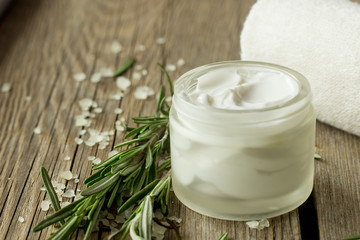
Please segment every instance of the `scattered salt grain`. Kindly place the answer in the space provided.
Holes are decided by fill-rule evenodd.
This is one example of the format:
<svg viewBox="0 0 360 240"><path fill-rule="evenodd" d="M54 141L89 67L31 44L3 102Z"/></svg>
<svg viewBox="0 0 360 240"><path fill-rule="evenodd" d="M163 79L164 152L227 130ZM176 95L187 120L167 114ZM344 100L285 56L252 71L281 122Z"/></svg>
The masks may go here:
<svg viewBox="0 0 360 240"><path fill-rule="evenodd" d="M59 177L66 180L71 180L73 177L73 175L71 171L67 170L65 171L63 171L59 173Z"/></svg>
<svg viewBox="0 0 360 240"><path fill-rule="evenodd" d="M82 198L83 196L79 193L78 192L75 196L74 201L76 201Z"/></svg>
<svg viewBox="0 0 360 240"><path fill-rule="evenodd" d="M113 237L115 237L119 232L120 234L120 230L112 226L110 226L110 234L104 239L107 240L113 239Z"/></svg>
<svg viewBox="0 0 360 240"><path fill-rule="evenodd" d="M178 59L177 64L178 67L180 67L184 65L185 63L184 59L183 58L179 58L181 59Z"/></svg>
<svg viewBox="0 0 360 240"><path fill-rule="evenodd" d="M157 240L161 240L164 239L164 235L167 229L168 228L166 228L162 226L161 226L155 222L153 220L152 225L152 227L153 239Z"/></svg>
<svg viewBox="0 0 360 240"><path fill-rule="evenodd" d="M77 115L75 118L75 126L78 127L90 125L89 124L90 121L88 119L87 120L85 115Z"/></svg>
<svg viewBox="0 0 360 240"><path fill-rule="evenodd" d="M125 122L125 118L123 117L121 117L120 120L121 122Z"/></svg>
<svg viewBox="0 0 360 240"><path fill-rule="evenodd" d="M101 67L100 72L103 77L112 77L113 75L113 70L109 68L102 68Z"/></svg>
<svg viewBox="0 0 360 240"><path fill-rule="evenodd" d="M71 158L69 156L65 156L64 159L65 161L69 161Z"/></svg>
<svg viewBox="0 0 360 240"><path fill-rule="evenodd" d="M84 81L86 78L86 74L82 72L81 73L77 73L73 75L74 80L78 82Z"/></svg>
<svg viewBox="0 0 360 240"><path fill-rule="evenodd" d="M114 150L110 152L109 151L108 156L109 158L117 154L119 152L116 150Z"/></svg>
<svg viewBox="0 0 360 240"><path fill-rule="evenodd" d="M145 69L144 68L141 72L142 75L145 76L148 74L148 71Z"/></svg>
<svg viewBox="0 0 360 240"><path fill-rule="evenodd" d="M120 114L124 111L120 108L116 108L114 111L115 114Z"/></svg>
<svg viewBox="0 0 360 240"><path fill-rule="evenodd" d="M100 113L104 110L103 109L99 107L97 108L96 109L95 107L94 112L99 114Z"/></svg>
<svg viewBox="0 0 360 240"><path fill-rule="evenodd" d="M166 40L164 39L166 38L160 37L156 39L156 43L160 45L163 44L165 44Z"/></svg>
<svg viewBox="0 0 360 240"><path fill-rule="evenodd" d="M79 183L81 181L77 178L75 178L74 181L74 183Z"/></svg>
<svg viewBox="0 0 360 240"><path fill-rule="evenodd" d="M101 79L102 78L102 74L99 72L97 72L93 74L92 75L90 79L90 82L94 83L98 83Z"/></svg>
<svg viewBox="0 0 360 240"><path fill-rule="evenodd" d="M166 64L166 70L172 72L176 70L176 65L172 64L168 64L167 66Z"/></svg>
<svg viewBox="0 0 360 240"><path fill-rule="evenodd" d="M269 227L270 225L268 220L266 219L262 219L258 221L249 221L245 223L247 224L249 228L260 230L264 229L265 227Z"/></svg>
<svg viewBox="0 0 360 240"><path fill-rule="evenodd" d="M115 127L117 131L121 131L121 132L125 130L125 128L121 125L116 125Z"/></svg>
<svg viewBox="0 0 360 240"><path fill-rule="evenodd" d="M79 145L83 143L83 139L79 138L75 138L75 142Z"/></svg>
<svg viewBox="0 0 360 240"><path fill-rule="evenodd" d="M1 92L5 93L10 91L11 89L11 85L8 83L4 83L1 89Z"/></svg>
<svg viewBox="0 0 360 240"><path fill-rule="evenodd" d="M138 50L136 51L145 51L146 50L146 46L141 44L142 45L138 45L136 49Z"/></svg>
<svg viewBox="0 0 360 240"><path fill-rule="evenodd" d="M172 97L170 96L166 98L165 101L167 102L171 102L172 101Z"/></svg>
<svg viewBox="0 0 360 240"><path fill-rule="evenodd" d="M119 214L121 215L116 215L115 220L116 223L124 223L125 221L125 214L123 213Z"/></svg>
<svg viewBox="0 0 360 240"><path fill-rule="evenodd" d="M130 80L128 78L121 76L116 78L116 83L117 87L121 89L122 91L126 91L131 84Z"/></svg>
<svg viewBox="0 0 360 240"><path fill-rule="evenodd" d="M31 100L31 96L26 96L25 99L26 101L30 101Z"/></svg>
<svg viewBox="0 0 360 240"><path fill-rule="evenodd" d="M23 223L25 220L22 216L19 216L18 219L19 222Z"/></svg>
<svg viewBox="0 0 360 240"><path fill-rule="evenodd" d="M112 94L110 95L110 99L116 100L120 100L123 96L123 93L121 92L117 92L119 93Z"/></svg>
<svg viewBox="0 0 360 240"><path fill-rule="evenodd" d="M66 201L65 202L61 202L60 204L61 208L63 208L70 204L70 202Z"/></svg>
<svg viewBox="0 0 360 240"><path fill-rule="evenodd" d="M41 187L40 190L41 191L46 191L46 188L45 187Z"/></svg>
<svg viewBox="0 0 360 240"><path fill-rule="evenodd" d="M40 206L43 212L44 211L48 211L50 207L50 203L52 203L48 200L43 200L40 205Z"/></svg>
<svg viewBox="0 0 360 240"><path fill-rule="evenodd" d="M141 86L137 88L134 94L135 98L140 100L144 100L148 98L150 96L154 95L155 93L153 89L147 86Z"/></svg>
<svg viewBox="0 0 360 240"><path fill-rule="evenodd" d="M81 135L81 136L85 134L86 133L86 129L83 129L79 131L79 135Z"/></svg>
<svg viewBox="0 0 360 240"><path fill-rule="evenodd" d="M116 54L120 52L121 52L122 48L122 45L117 41L113 41L111 45L111 52L112 52Z"/></svg>
<svg viewBox="0 0 360 240"><path fill-rule="evenodd" d="M74 173L72 173L72 179L77 179L78 178L78 174Z"/></svg>
<svg viewBox="0 0 360 240"><path fill-rule="evenodd" d="M107 219L111 220L115 219L114 215L112 213L108 213L106 217Z"/></svg>
<svg viewBox="0 0 360 240"><path fill-rule="evenodd" d="M142 76L141 73L137 72L135 72L132 74L132 78L135 80L140 80Z"/></svg>
<svg viewBox="0 0 360 240"><path fill-rule="evenodd" d="M41 132L41 131L40 127L36 126L38 127L35 127L34 132L36 134L40 134Z"/></svg>
<svg viewBox="0 0 360 240"><path fill-rule="evenodd" d="M80 107L84 110L86 110L90 108L94 103L95 102L91 99L89 98L84 98L80 100L79 103Z"/></svg>
<svg viewBox="0 0 360 240"><path fill-rule="evenodd" d="M142 70L143 68L143 66L139 64L135 66L134 69L138 71Z"/></svg>
<svg viewBox="0 0 360 240"><path fill-rule="evenodd" d="M101 163L101 159L99 158L95 158L97 159L93 160L93 164L100 164Z"/></svg>
<svg viewBox="0 0 360 240"><path fill-rule="evenodd" d="M95 160L97 158L94 156L88 156L88 160L91 161Z"/></svg>
<svg viewBox="0 0 360 240"><path fill-rule="evenodd" d="M60 196L63 196L61 197L70 198L75 197L75 193L74 190L70 189L68 190Z"/></svg>
<svg viewBox="0 0 360 240"><path fill-rule="evenodd" d="M110 223L107 219L103 218L104 219L100 219L100 220L103 224L104 225L106 226L110 226Z"/></svg>

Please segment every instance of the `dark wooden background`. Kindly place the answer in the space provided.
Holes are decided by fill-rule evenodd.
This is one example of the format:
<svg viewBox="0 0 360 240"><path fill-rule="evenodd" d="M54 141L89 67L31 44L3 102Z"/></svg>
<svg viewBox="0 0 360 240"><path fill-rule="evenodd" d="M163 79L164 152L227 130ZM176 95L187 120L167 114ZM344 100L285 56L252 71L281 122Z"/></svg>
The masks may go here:
<svg viewBox="0 0 360 240"><path fill-rule="evenodd" d="M45 193L39 190L42 185L39 173L40 166L45 166L53 179L57 179L60 171L69 170L80 175L80 183L69 182L67 187L84 189L82 182L90 173L91 164L86 158L92 154L105 159L113 144L121 141L123 133L117 132L106 150L76 144L74 140L78 135L78 129L74 124L74 118L81 112L77 102L84 97L94 99L103 109L93 124L96 129L104 131L114 129L114 124L122 115L127 120L135 116L152 114L155 108L155 99L137 100L132 96L136 86L146 84L156 89L164 82L155 62L165 64L174 63L182 57L186 64L170 74L174 80L188 70L206 63L225 60L239 59L239 37L242 26L248 12L255 0L201 0L197 1L185 0L180 1L168 0L95 0L59 1L31 0L26 1L14 1L0 22L0 87L5 83L10 83L12 91L0 95L0 239L45 239L53 229L49 228L39 233L33 233L29 230L46 215L39 207L42 200L46 198ZM324 159L316 162L315 189L311 198L299 209L270 220L270 227L261 231L248 229L244 222L224 221L202 216L186 208L172 195L170 215L178 216L183 220L180 231L184 239L217 239L224 231L229 232L229 239L338 239L360 233L360 138L318 122L316 139L317 151ZM131 56L149 72L139 82L134 81L122 100L111 100L109 96L114 93L114 79L107 79L95 84L88 81L91 74L102 67L115 68ZM124 47L119 54L112 53L108 48L115 39ZM87 78L82 82L74 81L72 74L85 71ZM107 232L94 233L94 239L105 239ZM119 117L114 113L115 107L121 107L124 111ZM164 37L166 42L162 45L155 43L158 37ZM146 51L136 51L138 44L146 45ZM33 130L38 125L41 129L41 134L34 134ZM168 232L165 239L174 239L174 233ZM64 156L71 156L71 161L64 161ZM22 223L18 222L19 215L26 220ZM131 79L132 70L125 74ZM81 239L81 230L76 238ZM28 102L26 96L32 96Z"/></svg>

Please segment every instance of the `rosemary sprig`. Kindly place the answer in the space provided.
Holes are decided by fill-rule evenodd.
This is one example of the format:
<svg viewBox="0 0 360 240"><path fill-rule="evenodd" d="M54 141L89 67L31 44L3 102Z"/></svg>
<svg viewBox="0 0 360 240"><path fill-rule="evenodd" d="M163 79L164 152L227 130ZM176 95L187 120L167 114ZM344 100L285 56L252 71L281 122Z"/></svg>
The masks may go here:
<svg viewBox="0 0 360 240"><path fill-rule="evenodd" d="M125 72L127 70L134 64L135 60L136 59L130 58L132 59L129 59L118 68L113 75L113 77L115 77L119 76Z"/></svg>
<svg viewBox="0 0 360 240"><path fill-rule="evenodd" d="M360 235L358 235L356 236L349 237L342 239L345 240L359 240L360 239Z"/></svg>
<svg viewBox="0 0 360 240"><path fill-rule="evenodd" d="M223 233L219 239L220 240L226 240L228 235L228 233L226 232L224 233Z"/></svg>
<svg viewBox="0 0 360 240"><path fill-rule="evenodd" d="M128 127L125 123L125 128L128 132L125 136L125 141L115 146L115 148L126 146L127 148L123 150L99 164L93 166L93 170L98 170L84 181L87 188L81 192L82 198L48 216L34 227L32 231L39 231L55 223L63 221L65 223L48 239L69 239L80 225L84 226L85 235L83 239L88 239L94 228L101 210L110 208L116 204L118 214L132 207L137 208L121 227L123 240L129 233L133 239L151 239L151 225L153 218L153 208L158 206L164 215L168 215L168 206L170 186L170 177L169 173L160 179L160 173L170 165L170 154L168 127L168 121L170 107L165 100L165 89L162 85L157 98L157 112L152 116L133 118L133 122L139 125L135 128ZM56 203L57 199L56 195L52 194L51 183L48 178L43 178L44 185L48 185L47 190ZM120 74L132 65L133 61L129 60L114 74ZM158 64L161 70L165 73L170 86L170 92L173 93L171 80L162 65ZM159 166L159 156L167 155L165 161Z"/></svg>

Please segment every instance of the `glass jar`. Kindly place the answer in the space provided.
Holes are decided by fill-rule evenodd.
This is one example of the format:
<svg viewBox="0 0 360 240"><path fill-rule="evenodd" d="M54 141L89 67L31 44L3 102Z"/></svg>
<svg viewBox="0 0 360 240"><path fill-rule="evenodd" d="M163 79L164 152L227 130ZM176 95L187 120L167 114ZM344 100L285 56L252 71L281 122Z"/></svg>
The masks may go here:
<svg viewBox="0 0 360 240"><path fill-rule="evenodd" d="M176 195L181 202L191 209L202 214L216 218L232 220L253 220L277 216L295 209L305 201L312 191L314 174L315 112L311 102L311 90L308 81L300 74L290 69L280 66L266 63L237 61L230 61L211 64L196 68L182 75L175 83L175 90L170 115L170 133L173 188ZM212 71L225 68L236 68L239 73L262 72L281 73L298 84L299 90L295 97L274 106L257 109L224 109L207 106L194 102L190 96L196 87L199 77Z"/></svg>

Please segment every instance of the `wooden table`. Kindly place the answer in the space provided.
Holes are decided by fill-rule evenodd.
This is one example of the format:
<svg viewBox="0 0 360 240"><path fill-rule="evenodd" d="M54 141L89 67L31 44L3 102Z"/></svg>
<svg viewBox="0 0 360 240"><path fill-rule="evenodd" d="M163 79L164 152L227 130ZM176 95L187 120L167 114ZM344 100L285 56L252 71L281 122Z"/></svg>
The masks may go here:
<svg viewBox="0 0 360 240"><path fill-rule="evenodd" d="M155 63L176 64L179 58L185 59L185 65L169 73L174 80L188 70L207 63L225 60L239 59L239 36L243 23L254 0L193 1L149 0L120 1L116 0L97 1L83 0L71 1L67 0L59 1L31 0L14 2L0 23L0 86L10 82L10 92L0 94L0 239L44 239L54 229L50 228L38 233L33 233L29 230L47 214L38 207L46 195L40 188L42 184L39 173L40 166L45 166L53 179L58 179L59 171L70 170L79 175L80 183L69 182L67 188L85 189L82 181L90 174L91 164L86 157L94 155L104 160L114 143L121 142L123 133L117 132L111 139L110 145L104 150L75 143L74 139L79 136L79 128L75 126L75 116L81 112L78 101L86 97L95 100L104 111L93 120L92 127L102 131L113 130L115 121L122 117L127 120L135 116L152 114L155 109L155 99L136 100L133 95L137 86L146 85L156 89L165 81ZM261 231L249 229L244 222L224 221L203 216L187 209L172 195L170 215L179 216L183 221L180 230L183 239L217 239L224 232L229 232L229 239L338 239L360 233L360 138L318 122L316 139L317 151L324 159L316 162L315 185L313 194L305 204L298 209L270 220L270 227ZM133 80L132 86L121 100L111 100L110 96L116 90L114 79L109 78L93 84L89 79L93 73L104 67L114 69L133 55L148 73L136 82L133 78L134 68L125 75ZM111 51L113 40L122 44L121 52L116 54ZM87 78L81 82L74 81L73 75L83 71ZM108 232L96 232L93 239L104 239ZM118 116L114 113L116 107L121 107L124 112ZM165 239L174 239L174 232L168 232ZM165 38L165 43L157 44L157 38ZM34 130L38 125L42 132L35 135ZM17 221L20 216L24 217L24 222ZM65 161L65 156L70 156L71 160ZM80 230L78 240L83 235Z"/></svg>

